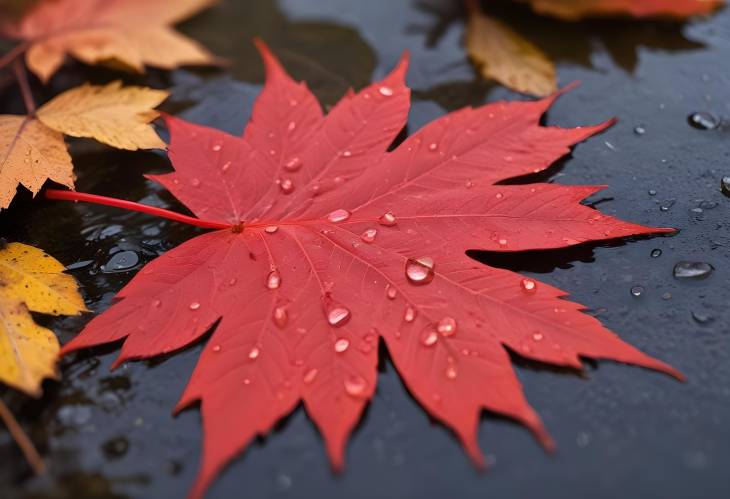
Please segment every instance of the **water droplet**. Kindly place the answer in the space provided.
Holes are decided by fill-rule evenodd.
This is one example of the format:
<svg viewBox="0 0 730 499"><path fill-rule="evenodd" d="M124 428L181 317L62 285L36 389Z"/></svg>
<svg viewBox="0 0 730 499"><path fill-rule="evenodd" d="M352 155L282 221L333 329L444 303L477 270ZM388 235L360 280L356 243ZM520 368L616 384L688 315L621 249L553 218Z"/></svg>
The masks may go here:
<svg viewBox="0 0 730 499"><path fill-rule="evenodd" d="M264 228L264 231L267 233L272 234L278 231L278 226L273 225L269 225Z"/></svg>
<svg viewBox="0 0 730 499"><path fill-rule="evenodd" d="M354 397L359 397L363 394L367 385L366 380L362 376L356 375L348 375L344 382L345 391L350 395Z"/></svg>
<svg viewBox="0 0 730 499"><path fill-rule="evenodd" d="M342 306L338 305L330 308L327 313L327 319L330 325L337 327L343 326L345 324L349 321L351 315L350 310Z"/></svg>
<svg viewBox="0 0 730 499"><path fill-rule="evenodd" d="M138 265L140 261L139 255L135 252L130 250L118 252L111 256L111 257L105 264L101 266L101 271L106 274L109 274L121 272L125 272L132 269Z"/></svg>
<svg viewBox="0 0 730 499"><path fill-rule="evenodd" d="M383 86L379 87L378 92L382 95L388 97L393 95L394 93L393 89L387 86Z"/></svg>
<svg viewBox="0 0 730 499"><path fill-rule="evenodd" d="M657 194L657 190L653 189L649 189L651 190L648 190L648 194L651 196L655 196Z"/></svg>
<svg viewBox="0 0 730 499"><path fill-rule="evenodd" d="M404 313L403 320L408 323L412 322L414 321L416 316L416 312L414 308L409 305L405 309Z"/></svg>
<svg viewBox="0 0 730 499"><path fill-rule="evenodd" d="M343 353L349 348L350 342L348 339L344 338L340 338L335 342L334 347L335 352L339 353Z"/></svg>
<svg viewBox="0 0 730 499"><path fill-rule="evenodd" d="M645 134L646 132L645 128L642 126L641 125L634 127L634 130L633 130L636 135L641 136Z"/></svg>
<svg viewBox="0 0 730 499"><path fill-rule="evenodd" d="M300 170L303 165L303 164L300 158L295 156L291 158L284 164L284 168L290 172L294 172Z"/></svg>
<svg viewBox="0 0 730 499"><path fill-rule="evenodd" d="M237 282L237 278L234 277L234 278L229 279L228 284L230 286L232 286L236 284Z"/></svg>
<svg viewBox="0 0 730 499"><path fill-rule="evenodd" d="M217 353L221 351L221 346L219 345L214 345L212 349L212 351Z"/></svg>
<svg viewBox="0 0 730 499"><path fill-rule="evenodd" d="M258 347L255 346L251 348L248 355L249 359L254 360L258 358L260 354L260 351Z"/></svg>
<svg viewBox="0 0 730 499"><path fill-rule="evenodd" d="M350 157L352 156L352 152L350 150L346 150L342 152L342 156L345 157Z"/></svg>
<svg viewBox="0 0 730 499"><path fill-rule="evenodd" d="M157 299L153 301L153 307L158 308L160 308L162 301L158 299Z"/></svg>
<svg viewBox="0 0 730 499"><path fill-rule="evenodd" d="M471 189L474 185L474 182L470 179L465 182L465 185L467 189Z"/></svg>
<svg viewBox="0 0 730 499"><path fill-rule="evenodd" d="M389 285L388 284L386 292L386 295L388 299L393 300L396 298L397 294L397 290L393 286Z"/></svg>
<svg viewBox="0 0 730 499"><path fill-rule="evenodd" d="M660 206L660 211L666 212L669 211L676 202L675 198L667 201L665 203Z"/></svg>
<svg viewBox="0 0 730 499"><path fill-rule="evenodd" d="M421 285L430 283L434 277L434 261L428 257L422 257L417 259L409 258L406 263L405 270L408 280L413 284Z"/></svg>
<svg viewBox="0 0 730 499"><path fill-rule="evenodd" d="M660 249L653 249L650 254L651 257L653 258L657 258L662 255L662 250Z"/></svg>
<svg viewBox="0 0 730 499"><path fill-rule="evenodd" d="M312 368L305 373L303 377L303 382L306 384L311 384L315 379L317 377L318 371L316 368Z"/></svg>
<svg viewBox="0 0 730 499"><path fill-rule="evenodd" d="M537 285L536 281L533 280L528 278L523 278L525 279L522 279L520 284L523 291L529 294L533 294L535 293L537 289Z"/></svg>
<svg viewBox="0 0 730 499"><path fill-rule="evenodd" d="M222 145L218 143L217 143L213 145L212 148L213 151L217 152L221 151L222 147Z"/></svg>
<svg viewBox="0 0 730 499"><path fill-rule="evenodd" d="M268 274L267 279L267 287L272 290L280 288L281 282L281 277L279 271L274 269Z"/></svg>
<svg viewBox="0 0 730 499"><path fill-rule="evenodd" d="M438 335L437 331L429 327L422 332L420 339L423 345L429 347L435 345L438 340Z"/></svg>
<svg viewBox="0 0 730 499"><path fill-rule="evenodd" d="M645 290L643 286L633 286L630 291L632 296L636 297L640 297L644 292Z"/></svg>
<svg viewBox="0 0 730 499"><path fill-rule="evenodd" d="M200 304L199 302L192 302L191 304L190 302L189 309L191 310L195 310L199 309L201 305Z"/></svg>
<svg viewBox="0 0 730 499"><path fill-rule="evenodd" d="M201 181L197 178L193 178L190 183L194 187L198 187L201 185Z"/></svg>
<svg viewBox="0 0 730 499"><path fill-rule="evenodd" d="M711 316L705 313L701 312L692 311L691 313L692 317L697 323L701 324L705 324L710 323L713 319Z"/></svg>
<svg viewBox="0 0 730 499"><path fill-rule="evenodd" d="M380 224L384 226L388 226L388 227L396 225L397 222L395 217L392 212L388 212L379 217L378 222Z"/></svg>
<svg viewBox="0 0 730 499"><path fill-rule="evenodd" d="M452 336L456 333L457 327L456 320L451 317L444 317L438 322L437 327L437 331L444 337L448 337Z"/></svg>
<svg viewBox="0 0 730 499"><path fill-rule="evenodd" d="M332 212L327 216L327 220L333 223L336 223L345 221L351 216L350 212L344 209L337 209Z"/></svg>
<svg viewBox="0 0 730 499"><path fill-rule="evenodd" d="M725 196L730 197L730 176L726 176L721 179L721 191Z"/></svg>
<svg viewBox="0 0 730 499"><path fill-rule="evenodd" d="M370 243L374 242L375 239L377 234L377 230L375 228L371 228L366 230L361 234L361 239L363 242Z"/></svg>
<svg viewBox="0 0 730 499"><path fill-rule="evenodd" d="M221 170L224 172L225 172L231 167L232 163L231 161L227 161L221 166Z"/></svg>
<svg viewBox="0 0 730 499"><path fill-rule="evenodd" d="M498 199L502 199L504 196L501 192L497 192L499 193L496 193L495 197Z"/></svg>
<svg viewBox="0 0 730 499"><path fill-rule="evenodd" d="M288 313L284 307L279 306L274 309L272 318L276 326L283 329L287 325L288 321Z"/></svg>
<svg viewBox="0 0 730 499"><path fill-rule="evenodd" d="M703 279L709 276L714 269L713 266L705 262L692 262L684 261L676 264L673 271L674 277L682 279L686 278L699 279Z"/></svg>
<svg viewBox="0 0 730 499"><path fill-rule="evenodd" d="M689 124L694 128L701 130L712 130L718 127L720 123L720 120L712 114L705 112L696 112L689 115L687 119Z"/></svg>
<svg viewBox="0 0 730 499"><path fill-rule="evenodd" d="M290 121L287 126L287 130L290 132L293 132L296 128L297 125L296 122L292 121Z"/></svg>
<svg viewBox="0 0 730 499"><path fill-rule="evenodd" d="M286 178L280 180L279 185L280 189L283 194L289 194L293 192L295 188L293 183L291 179Z"/></svg>
<svg viewBox="0 0 730 499"><path fill-rule="evenodd" d="M438 144L434 142L433 142L429 144L428 149L433 152L437 150L438 148Z"/></svg>
<svg viewBox="0 0 730 499"><path fill-rule="evenodd" d="M508 244L508 240L505 238L500 238L498 241L499 246L502 247L506 247Z"/></svg>
<svg viewBox="0 0 730 499"><path fill-rule="evenodd" d="M276 154L276 150L272 149L271 149L268 151L270 156L275 156Z"/></svg>
<svg viewBox="0 0 730 499"><path fill-rule="evenodd" d="M245 385L249 385L251 384L251 380L249 378L245 378L243 381L244 386Z"/></svg>
<svg viewBox="0 0 730 499"><path fill-rule="evenodd" d="M448 366L445 372L447 378L450 379L454 379L456 378L458 373L457 372L456 367L452 365L451 365L449 366Z"/></svg>
<svg viewBox="0 0 730 499"><path fill-rule="evenodd" d="M544 337L542 333L538 332L534 332L532 336L534 341L541 341L543 338Z"/></svg>

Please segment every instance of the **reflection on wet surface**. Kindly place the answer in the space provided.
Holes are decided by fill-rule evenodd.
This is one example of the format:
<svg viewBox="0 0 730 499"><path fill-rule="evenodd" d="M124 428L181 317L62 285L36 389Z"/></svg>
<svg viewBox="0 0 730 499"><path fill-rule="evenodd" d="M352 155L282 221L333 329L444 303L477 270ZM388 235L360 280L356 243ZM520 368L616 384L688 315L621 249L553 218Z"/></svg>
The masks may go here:
<svg viewBox="0 0 730 499"><path fill-rule="evenodd" d="M570 480L575 497L649 496L678 497L687 491L721 492L730 455L722 443L730 439L730 354L727 339L727 271L729 259L727 131L722 123L730 114L730 81L718 61L730 57L730 12L691 25L602 20L571 25L500 5L494 11L544 49L558 64L561 82L583 79L583 86L561 99L545 122L564 126L597 122L617 114L620 124L585 144L535 181L611 185L588 204L638 223L681 228L676 236L517 255L473 253L475 260L529 274L567 290L623 338L679 367L690 379L684 386L636 369L595 362L580 376L515 359L530 400L542 414L561 447L558 458L546 458L521 427L488 415L479 432L495 472L483 477L469 467L453 437L426 417L404 390L383 349L378 392L349 448L347 474L337 479L328 471L319 437L301 410L284 420L273 434L252 447L211 490L210 497L236 497L245 486L252 497L371 497L375 495L435 497L462 491L461 497L529 497ZM328 107L350 87L361 87L390 68L405 48L411 51L414 106L408 128L410 133L447 110L517 96L476 76L462 51L463 11L451 0L343 2L336 0L230 1L184 24L181 29L231 61L227 70L184 70L125 77L130 82L174 88L165 110L234 133L241 133L263 78L263 69L250 41L254 35L265 39L295 77L304 80ZM173 418L169 415L195 364L200 346L155 361L131 363L110 374L115 345L73 355L63 363L63 382L46 382L46 395L40 402L0 389L48 461L50 475L34 479L7 435L0 431L0 490L3 497L55 498L183 497L196 471L200 449L200 422L196 409ZM106 207L35 200L23 192L0 218L0 237L40 246L60 260L81 283L87 304L94 312L108 308L113 296L145 263L203 231ZM114 151L87 141L72 140L79 190L113 196L185 212L184 207L142 174L168 171L164 155ZM33 87L39 101L85 80L104 82L120 77L116 72L70 63L47 88ZM68 341L91 316L38 320ZM0 86L2 112L23 111L15 88Z"/></svg>

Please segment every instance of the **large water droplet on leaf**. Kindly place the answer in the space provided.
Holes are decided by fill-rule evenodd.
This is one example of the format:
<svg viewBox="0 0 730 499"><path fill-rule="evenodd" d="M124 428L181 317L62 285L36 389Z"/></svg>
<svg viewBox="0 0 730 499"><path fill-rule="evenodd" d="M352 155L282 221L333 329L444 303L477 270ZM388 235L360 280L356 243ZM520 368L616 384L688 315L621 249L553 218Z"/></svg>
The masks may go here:
<svg viewBox="0 0 730 499"><path fill-rule="evenodd" d="M329 222L336 223L345 221L351 216L350 212L344 209L338 209L328 214L327 218Z"/></svg>
<svg viewBox="0 0 730 499"><path fill-rule="evenodd" d="M406 262L405 270L407 279L413 284L421 285L430 283L434 277L434 261L428 257L422 257L420 258L409 258Z"/></svg>
<svg viewBox="0 0 730 499"><path fill-rule="evenodd" d="M378 223L384 226L388 226L388 227L396 225L397 221L396 222L396 217L391 212L387 212L380 217L379 216Z"/></svg>
<svg viewBox="0 0 730 499"><path fill-rule="evenodd" d="M348 339L344 338L340 338L335 342L334 347L335 352L339 353L343 353L349 348L350 342Z"/></svg>
<svg viewBox="0 0 730 499"><path fill-rule="evenodd" d="M267 287L272 290L280 288L281 283L281 277L279 271L274 269L268 274L267 279Z"/></svg>
<svg viewBox="0 0 730 499"><path fill-rule="evenodd" d="M347 376L344 382L345 391L350 395L354 397L359 397L363 394L367 385L366 380L361 376L352 374Z"/></svg>
<svg viewBox="0 0 730 499"><path fill-rule="evenodd" d="M327 320L329 324L335 327L340 327L346 324L349 320L351 316L350 310L343 306L339 305L333 305L328 309L327 314Z"/></svg>
<svg viewBox="0 0 730 499"><path fill-rule="evenodd" d="M444 317L438 322L437 326L437 330L442 336L447 337L453 336L456 332L457 328L457 324L455 319L451 317Z"/></svg>

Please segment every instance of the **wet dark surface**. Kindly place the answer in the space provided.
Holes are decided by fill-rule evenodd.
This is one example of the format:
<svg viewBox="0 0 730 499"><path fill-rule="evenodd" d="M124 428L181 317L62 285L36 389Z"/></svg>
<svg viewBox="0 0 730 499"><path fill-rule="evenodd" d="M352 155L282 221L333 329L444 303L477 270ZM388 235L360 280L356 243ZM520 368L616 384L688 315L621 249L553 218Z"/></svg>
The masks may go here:
<svg viewBox="0 0 730 499"><path fill-rule="evenodd" d="M405 391L389 361L382 361L378 392L349 446L347 471L339 477L330 472L319 435L300 409L233 463L212 488L208 497L497 498L532 497L721 498L730 491L730 341L729 322L730 200L721 191L721 179L730 172L730 10L685 25L604 21L571 25L539 18L519 9L505 15L558 61L561 84L580 79L584 84L561 99L547 117L547 123L567 126L598 122L616 115L620 121L612 129L580 146L551 172L551 179L567 184L609 184L591 201L604 211L639 223L680 228L676 236L515 256L475 255L485 262L529 273L566 290L626 340L682 370L689 379L683 384L652 372L606 362L589 363L583 377L516 360L527 394L560 446L556 455L547 457L523 427L487 414L480 429L480 442L493 466L488 473L477 473L447 430L430 420ZM185 24L182 29L232 61L229 70L158 72L126 79L159 87L175 86L175 97L165 105L168 111L236 133L241 131L264 74L249 39L262 35L296 77L306 80L325 105L332 105L349 85L358 87L389 70L404 48L413 54L409 83L415 90L410 130L457 107L518 96L476 77L462 51L463 22L455 2L302 0L229 2ZM172 357L145 363L132 363L110 374L115 347L100 349L63 361L63 382L46 382L46 396L38 402L8 391L0 392L21 420L49 463L49 475L35 479L7 434L0 430L0 496L4 498L183 498L197 471L201 434L198 410L169 416L201 351L198 345ZM81 283L89 308L104 311L114 294L150 259L201 232L193 228L98 206L32 200L24 192L0 218L0 237L40 246L68 266ZM72 145L80 190L183 210L180 205L141 176L168 169L166 158L155 154L117 152L84 140ZM119 74L69 64L48 89L35 88L37 100L85 80L109 81ZM67 341L90 317L40 320ZM706 262L712 271L703 278L674 277L679 262ZM10 87L0 97L2 112L22 112L22 103ZM708 131L687 117L698 111L726 122ZM683 272L709 268L683 265Z"/></svg>

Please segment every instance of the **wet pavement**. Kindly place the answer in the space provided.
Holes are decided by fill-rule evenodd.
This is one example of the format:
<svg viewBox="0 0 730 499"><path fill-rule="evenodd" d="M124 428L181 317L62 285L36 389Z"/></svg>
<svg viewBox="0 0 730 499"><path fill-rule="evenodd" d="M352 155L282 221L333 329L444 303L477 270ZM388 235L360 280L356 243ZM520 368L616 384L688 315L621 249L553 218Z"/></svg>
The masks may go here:
<svg viewBox="0 0 730 499"><path fill-rule="evenodd" d="M677 227L678 235L518 255L473 254L483 262L527 273L568 291L622 338L680 369L689 379L683 384L653 372L606 362L589 362L584 377L514 358L527 395L559 445L557 454L548 457L523 427L487 414L480 427L479 440L492 466L486 474L475 471L451 434L425 414L405 390L384 351L377 393L348 447L347 471L338 477L330 472L319 435L300 408L234 462L214 485L207 497L296 498L408 498L620 497L727 498L730 457L730 285L730 199L720 186L730 170L730 10L686 24L597 21L572 25L549 20L520 9L502 14L557 61L561 85L579 79L583 84L560 99L545 119L548 124L574 126L619 117L618 125L583 144L541 178L568 184L608 184L608 188L588 201L606 213L648 225ZM126 80L175 90L164 109L200 123L240 133L262 82L263 70L250 39L258 35L268 42L294 76L305 80L326 106L332 105L350 86L359 87L389 70L405 48L413 55L408 81L415 91L409 131L457 107L519 96L477 77L463 55L463 14L452 0L343 2L338 0L230 1L184 24L181 29L231 61L227 70L155 71ZM167 358L129 364L111 373L116 346L80 353L63 362L63 381L45 383L46 396L38 402L3 389L0 393L29 431L50 466L48 476L35 479L8 435L0 431L0 495L4 498L183 498L195 475L200 453L201 428L196 408L173 418L170 414L201 352L199 345ZM81 283L88 306L97 313L109 306L112 296L147 262L202 230L111 208L37 200L24 193L0 217L0 237L39 246L60 260ZM117 152L89 141L71 141L79 190L180 210L182 206L141 175L170 169L162 154ZM38 101L84 81L109 82L119 74L70 64L45 88L33 87ZM89 318L37 318L67 342ZM23 112L13 87L0 93L2 112Z"/></svg>

